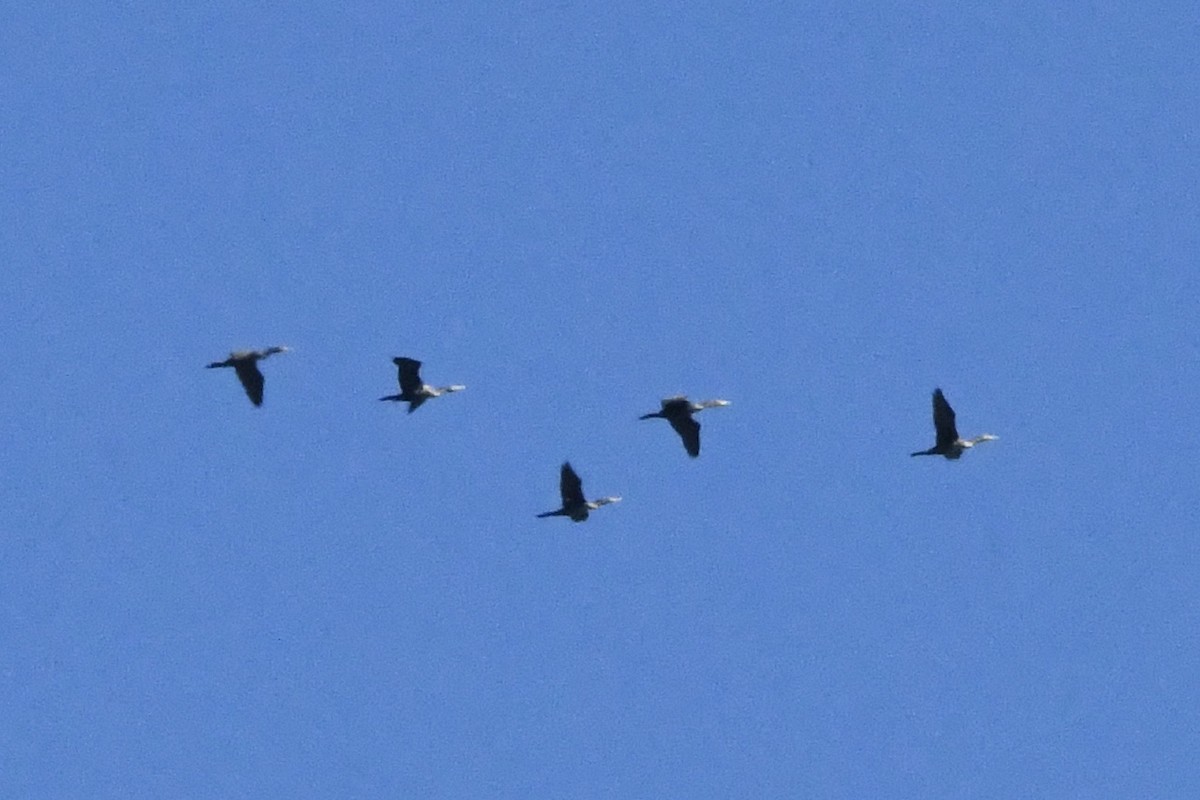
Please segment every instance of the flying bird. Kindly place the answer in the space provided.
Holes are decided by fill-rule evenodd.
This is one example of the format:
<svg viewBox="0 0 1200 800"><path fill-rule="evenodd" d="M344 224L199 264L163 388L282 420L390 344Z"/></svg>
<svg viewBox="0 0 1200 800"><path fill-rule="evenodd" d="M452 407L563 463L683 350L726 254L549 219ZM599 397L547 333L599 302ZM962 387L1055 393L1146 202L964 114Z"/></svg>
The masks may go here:
<svg viewBox="0 0 1200 800"><path fill-rule="evenodd" d="M398 366L398 380L401 393L380 398L381 401L405 401L409 403L408 413L412 413L427 400L448 393L460 391L467 387L460 385L454 385L442 387L434 387L423 383L419 373L422 363L417 360L405 357L395 357L392 362Z"/></svg>
<svg viewBox="0 0 1200 800"><path fill-rule="evenodd" d="M289 348L282 346L275 346L263 350L237 351L231 353L229 358L224 361L209 363L206 368L217 368L232 367L253 405L257 407L263 403L264 378L256 363L276 353L288 352Z"/></svg>
<svg viewBox="0 0 1200 800"><path fill-rule="evenodd" d="M710 400L699 402L690 401L684 396L676 396L661 400L661 411L642 415L639 419L643 420L655 418L666 419L681 438L688 455L694 458L700 455L700 424L693 419L693 414L707 408L732 405L728 400Z"/></svg>
<svg viewBox="0 0 1200 800"><path fill-rule="evenodd" d="M614 496L606 497L591 501L586 501L582 488L582 482L571 466L569 462L564 462L561 468L560 489L562 500L562 508L536 515L539 519L556 516L568 516L573 522L581 522L587 520L590 512L604 505L621 501L620 497Z"/></svg>
<svg viewBox="0 0 1200 800"><path fill-rule="evenodd" d="M940 388L936 388L932 396L933 418L936 434L936 444L928 450L911 453L910 456L931 455L941 455L950 460L959 459L964 451L981 442L996 440L1000 437L990 434L983 434L972 439L966 440L960 438L956 428L955 413L945 398Z"/></svg>

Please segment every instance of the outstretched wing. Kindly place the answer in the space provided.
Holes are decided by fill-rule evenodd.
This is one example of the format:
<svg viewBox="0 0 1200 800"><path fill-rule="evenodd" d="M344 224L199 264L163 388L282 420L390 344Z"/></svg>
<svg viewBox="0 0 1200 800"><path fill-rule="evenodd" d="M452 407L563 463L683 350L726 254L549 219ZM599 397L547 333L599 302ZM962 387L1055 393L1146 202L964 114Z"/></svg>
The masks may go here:
<svg viewBox="0 0 1200 800"><path fill-rule="evenodd" d="M255 406L262 406L264 390L264 377L253 360L239 360L234 363L236 373L248 397Z"/></svg>
<svg viewBox="0 0 1200 800"><path fill-rule="evenodd" d="M568 462L564 462L561 469L560 491L564 507L585 503L581 480Z"/></svg>
<svg viewBox="0 0 1200 800"><path fill-rule="evenodd" d="M419 372L422 362L414 359L403 357L397 357L392 360L398 366L398 381L402 394L412 396L419 392L423 384Z"/></svg>
<svg viewBox="0 0 1200 800"><path fill-rule="evenodd" d="M936 431L936 447L940 449L949 447L960 438L956 428L955 413L945 398L939 387L934 391L932 399L933 407L933 419Z"/></svg>
<svg viewBox="0 0 1200 800"><path fill-rule="evenodd" d="M686 414L691 412L691 403L685 395L678 395L662 399L661 404L661 411L665 414L669 415L678 414Z"/></svg>
<svg viewBox="0 0 1200 800"><path fill-rule="evenodd" d="M698 457L700 450L700 424L689 415L677 415L669 417L669 421L673 429L679 434L688 453L693 458Z"/></svg>

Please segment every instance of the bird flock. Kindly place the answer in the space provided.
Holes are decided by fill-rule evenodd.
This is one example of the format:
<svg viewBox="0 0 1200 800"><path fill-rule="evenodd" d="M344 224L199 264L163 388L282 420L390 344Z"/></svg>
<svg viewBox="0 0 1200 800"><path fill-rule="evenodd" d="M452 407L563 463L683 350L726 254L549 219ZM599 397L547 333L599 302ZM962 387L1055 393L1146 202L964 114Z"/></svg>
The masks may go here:
<svg viewBox="0 0 1200 800"><path fill-rule="evenodd" d="M696 459L700 453L700 425L693 416L704 409L731 406L731 401L719 399L694 401L680 395L662 399L660 410L642 415L639 420L666 419L679 436L688 455ZM939 455L949 460L958 460L965 451L982 442L998 440L994 434L983 434L970 439L962 439L957 430L955 413L939 387L932 394L933 421L935 430L935 445L929 449L913 452L911 456ZM407 402L409 415L431 398L464 390L466 386L457 384L437 388L425 383L420 376L421 361L407 357L394 357L393 362L397 368L400 393L381 397L381 401ZM587 520L591 511L621 500L620 496L608 496L589 501L584 494L581 479L569 462L564 462L560 469L560 485L561 505L559 509L538 514L538 518L565 516L578 523ZM261 350L233 351L225 361L208 363L207 368L233 368L248 397L256 408L263 404L265 380L258 363L277 353L288 352L288 347L274 346Z"/></svg>

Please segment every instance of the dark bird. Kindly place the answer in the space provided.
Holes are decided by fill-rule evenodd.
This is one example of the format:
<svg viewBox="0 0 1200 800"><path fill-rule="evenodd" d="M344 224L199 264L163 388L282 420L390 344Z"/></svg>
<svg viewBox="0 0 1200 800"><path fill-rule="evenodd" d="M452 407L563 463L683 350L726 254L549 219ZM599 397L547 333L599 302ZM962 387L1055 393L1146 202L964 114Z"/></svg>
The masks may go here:
<svg viewBox="0 0 1200 800"><path fill-rule="evenodd" d="M264 378L256 363L276 353L288 352L289 348L281 346L275 346L264 350L232 352L226 361L208 363L207 368L215 368L232 367L250 400L257 407L263 403Z"/></svg>
<svg viewBox="0 0 1200 800"><path fill-rule="evenodd" d="M401 393L380 398L381 401L405 401L409 403L408 413L412 413L427 400L448 393L460 391L467 387L460 385L454 385L443 387L434 387L423 383L419 373L422 363L414 359L403 357L395 357L392 362L398 366L398 379Z"/></svg>
<svg viewBox="0 0 1200 800"><path fill-rule="evenodd" d="M684 396L676 396L661 400L661 411L642 415L639 419L643 420L655 418L662 418L668 420L673 429L679 434L689 455L694 458L700 455L700 424L693 419L693 414L707 408L732 405L728 400L710 400L699 402L690 401Z"/></svg>
<svg viewBox="0 0 1200 800"><path fill-rule="evenodd" d="M536 515L540 518L559 516L568 516L573 522L581 522L587 520L590 512L604 505L621 501L620 497L612 496L590 501L586 501L582 488L582 481L568 462L564 462L561 468L560 489L562 500L562 508Z"/></svg>
<svg viewBox="0 0 1200 800"><path fill-rule="evenodd" d="M936 444L928 450L911 453L910 456L931 455L941 455L950 460L959 459L964 451L980 442L996 440L1000 437L990 434L984 434L969 440L961 439L957 431L955 413L945 398L940 388L936 388L932 394L933 419L936 432Z"/></svg>

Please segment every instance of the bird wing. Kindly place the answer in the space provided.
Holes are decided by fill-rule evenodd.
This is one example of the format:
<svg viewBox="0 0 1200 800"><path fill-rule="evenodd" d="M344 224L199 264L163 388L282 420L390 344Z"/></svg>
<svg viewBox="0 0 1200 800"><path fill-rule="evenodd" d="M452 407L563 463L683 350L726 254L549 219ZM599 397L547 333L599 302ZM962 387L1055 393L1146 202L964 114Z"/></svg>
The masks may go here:
<svg viewBox="0 0 1200 800"><path fill-rule="evenodd" d="M255 406L261 406L263 401L264 385L264 377L253 360L239 360L234 363L236 373L247 395Z"/></svg>
<svg viewBox="0 0 1200 800"><path fill-rule="evenodd" d="M959 439L958 433L956 428L955 413L939 388L934 391L932 400L933 406L933 417L936 433L936 444L938 448L948 447Z"/></svg>
<svg viewBox="0 0 1200 800"><path fill-rule="evenodd" d="M576 504L581 504L585 503L581 480L568 462L564 462L561 469L560 486L560 491L563 502L564 508Z"/></svg>
<svg viewBox="0 0 1200 800"><path fill-rule="evenodd" d="M414 359L403 357L397 357L392 360L398 366L398 380L402 394L411 396L419 393L423 383L420 377L419 372L422 362Z"/></svg>
<svg viewBox="0 0 1200 800"><path fill-rule="evenodd" d="M673 397L664 398L661 402L662 411L669 414L674 413L690 413L691 409L690 401L683 395L671 396Z"/></svg>
<svg viewBox="0 0 1200 800"><path fill-rule="evenodd" d="M672 428L679 434L688 453L693 458L698 457L700 450L700 424L689 415L677 415L668 418Z"/></svg>

